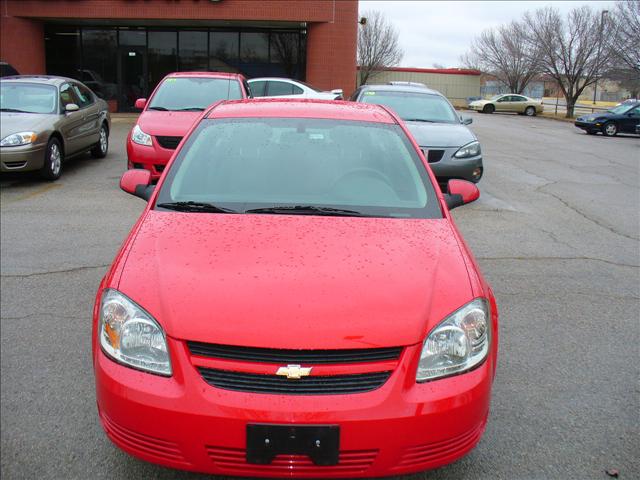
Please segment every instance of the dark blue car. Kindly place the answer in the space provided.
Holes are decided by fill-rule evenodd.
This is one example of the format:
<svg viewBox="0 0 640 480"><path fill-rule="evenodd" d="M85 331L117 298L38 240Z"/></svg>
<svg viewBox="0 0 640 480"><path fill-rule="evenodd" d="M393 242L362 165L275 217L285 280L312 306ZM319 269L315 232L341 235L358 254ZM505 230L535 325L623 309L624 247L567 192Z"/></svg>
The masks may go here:
<svg viewBox="0 0 640 480"><path fill-rule="evenodd" d="M640 125L640 102L633 102L619 105L605 112L598 112L582 116L576 119L575 126L584 130L589 134L595 134L600 131L607 136L614 136L619 133L638 133L637 126Z"/></svg>

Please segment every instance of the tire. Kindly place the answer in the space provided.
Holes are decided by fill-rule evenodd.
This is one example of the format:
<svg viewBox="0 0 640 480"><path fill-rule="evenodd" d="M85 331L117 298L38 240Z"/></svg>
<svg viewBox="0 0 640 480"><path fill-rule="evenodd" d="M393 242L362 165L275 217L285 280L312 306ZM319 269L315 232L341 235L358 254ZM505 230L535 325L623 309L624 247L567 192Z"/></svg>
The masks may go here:
<svg viewBox="0 0 640 480"><path fill-rule="evenodd" d="M107 126L103 123L100 129L100 138L98 142L91 151L91 155L95 158L103 158L107 155L108 151L109 143L109 132Z"/></svg>
<svg viewBox="0 0 640 480"><path fill-rule="evenodd" d="M605 123L603 127L602 128L602 132L605 136L609 136L610 137L615 136L618 132L618 128L614 121L613 123L612 121Z"/></svg>
<svg viewBox="0 0 640 480"><path fill-rule="evenodd" d="M490 104L488 104L484 106L482 112L485 113L490 114L494 113L496 107Z"/></svg>
<svg viewBox="0 0 640 480"><path fill-rule="evenodd" d="M45 152L44 164L39 173L42 178L46 180L53 181L57 180L61 176L62 170L62 165L64 158L63 150L60 141L54 137L49 140Z"/></svg>
<svg viewBox="0 0 640 480"><path fill-rule="evenodd" d="M531 106L530 106L525 109L524 114L527 116L534 116L536 115L536 111L535 107Z"/></svg>

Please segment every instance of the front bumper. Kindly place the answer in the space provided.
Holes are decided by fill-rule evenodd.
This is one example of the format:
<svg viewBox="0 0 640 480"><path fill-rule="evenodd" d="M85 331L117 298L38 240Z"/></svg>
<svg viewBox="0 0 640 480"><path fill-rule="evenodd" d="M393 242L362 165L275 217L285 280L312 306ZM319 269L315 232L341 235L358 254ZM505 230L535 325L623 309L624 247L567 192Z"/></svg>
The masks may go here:
<svg viewBox="0 0 640 480"><path fill-rule="evenodd" d="M578 120L577 119L574 123L575 126L583 130L588 131L599 131L602 127L603 124L600 122L589 122Z"/></svg>
<svg viewBox="0 0 640 480"><path fill-rule="evenodd" d="M482 154L472 157L462 159L454 157L454 153L458 151L459 147L449 148L420 146L427 159L428 163L437 179L439 183L445 183L451 179L463 179L477 184L483 176L483 163ZM435 156L428 151L438 152Z"/></svg>
<svg viewBox="0 0 640 480"><path fill-rule="evenodd" d="M159 179L166 165L171 158L175 150L161 147L158 143L154 136L152 146L141 145L134 143L131 139L130 133L127 139L127 163L128 169L138 168L150 170L153 181Z"/></svg>
<svg viewBox="0 0 640 480"><path fill-rule="evenodd" d="M170 467L214 474L268 477L346 478L394 475L434 468L454 461L469 452L478 442L484 430L488 414L495 355L495 344L485 363L471 372L422 384L415 384L415 368L421 344L405 348L399 364L387 382L376 390L361 394L312 396L246 393L215 388L205 382L192 364L187 346L184 342L168 338L174 376L166 378L137 371L118 364L106 357L99 347L95 349L94 360L98 407L102 424L109 438L123 450L142 459ZM246 463L246 427L248 423L323 425L340 425L339 464L332 466L316 466L306 456L280 455L268 466Z"/></svg>
<svg viewBox="0 0 640 480"><path fill-rule="evenodd" d="M25 145L14 147L0 147L0 172L32 171L41 169L44 164L44 160L46 145Z"/></svg>

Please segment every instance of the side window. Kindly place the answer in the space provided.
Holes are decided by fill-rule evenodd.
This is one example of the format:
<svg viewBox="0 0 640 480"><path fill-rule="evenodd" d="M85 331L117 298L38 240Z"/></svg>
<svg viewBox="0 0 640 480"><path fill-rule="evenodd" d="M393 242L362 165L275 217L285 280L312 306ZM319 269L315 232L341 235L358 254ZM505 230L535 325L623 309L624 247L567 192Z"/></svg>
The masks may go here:
<svg viewBox="0 0 640 480"><path fill-rule="evenodd" d="M628 113L631 113L633 117L640 117L640 106L637 106Z"/></svg>
<svg viewBox="0 0 640 480"><path fill-rule="evenodd" d="M268 87L267 92L268 96L278 96L289 95L293 94L293 85L285 82L275 81L268 82Z"/></svg>
<svg viewBox="0 0 640 480"><path fill-rule="evenodd" d="M61 86L60 91L60 104L63 111L68 104L77 104L79 107L79 101L77 97L70 84L67 83Z"/></svg>
<svg viewBox="0 0 640 480"><path fill-rule="evenodd" d="M504 96L500 98L496 101L499 102L508 102L509 100L509 96Z"/></svg>
<svg viewBox="0 0 640 480"><path fill-rule="evenodd" d="M299 95L303 94L303 89L297 86L292 84L292 94L295 95Z"/></svg>
<svg viewBox="0 0 640 480"><path fill-rule="evenodd" d="M524 97L520 96L511 96L511 101L519 102L523 102L527 100Z"/></svg>
<svg viewBox="0 0 640 480"><path fill-rule="evenodd" d="M265 96L266 83L268 82L264 81L257 81L255 82L251 82L250 86L253 97L261 97Z"/></svg>
<svg viewBox="0 0 640 480"><path fill-rule="evenodd" d="M77 97L79 102L78 104L80 108L86 107L92 104L94 101L92 93L85 87L81 85L77 84L73 84L73 90Z"/></svg>

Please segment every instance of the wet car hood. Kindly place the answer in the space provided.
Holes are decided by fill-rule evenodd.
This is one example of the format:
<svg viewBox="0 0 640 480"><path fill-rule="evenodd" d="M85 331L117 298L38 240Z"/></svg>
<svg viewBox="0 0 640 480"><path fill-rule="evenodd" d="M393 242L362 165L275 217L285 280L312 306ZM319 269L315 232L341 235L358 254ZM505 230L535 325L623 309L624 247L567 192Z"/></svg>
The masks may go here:
<svg viewBox="0 0 640 480"><path fill-rule="evenodd" d="M50 128L59 116L55 114L39 114L8 112L0 112L0 138L2 139L9 135L20 132L33 131L37 133Z"/></svg>
<svg viewBox="0 0 640 480"><path fill-rule="evenodd" d="M152 211L143 221L124 266L118 288L154 316L170 336L180 339L234 345L280 348L328 349L410 345L422 342L427 332L449 314L473 298L471 286L461 251L447 220L393 219L270 215L240 215Z"/></svg>
<svg viewBox="0 0 640 480"><path fill-rule="evenodd" d="M460 147L476 140L476 136L464 125L460 124L434 123L414 122L405 122L411 133L413 135L419 146L440 147Z"/></svg>
<svg viewBox="0 0 640 480"><path fill-rule="evenodd" d="M144 132L150 135L157 136L184 136L196 120L202 115L201 111L190 112L160 111L149 110L142 113L138 119L137 123Z"/></svg>

